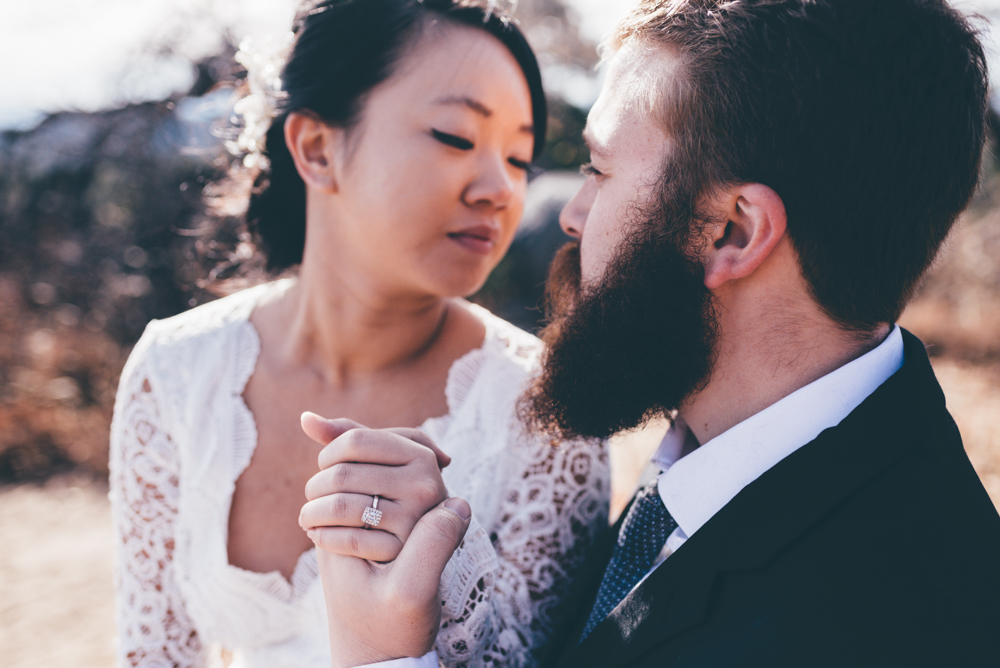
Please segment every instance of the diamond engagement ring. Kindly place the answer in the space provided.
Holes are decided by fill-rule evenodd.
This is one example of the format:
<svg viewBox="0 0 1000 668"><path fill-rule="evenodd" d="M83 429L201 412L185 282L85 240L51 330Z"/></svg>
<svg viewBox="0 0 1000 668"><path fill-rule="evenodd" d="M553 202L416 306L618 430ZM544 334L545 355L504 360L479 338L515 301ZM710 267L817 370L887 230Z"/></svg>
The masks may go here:
<svg viewBox="0 0 1000 668"><path fill-rule="evenodd" d="M378 526L382 517L383 512L377 509L379 497L374 494L372 506L365 508L362 517L362 522L366 525L365 528Z"/></svg>

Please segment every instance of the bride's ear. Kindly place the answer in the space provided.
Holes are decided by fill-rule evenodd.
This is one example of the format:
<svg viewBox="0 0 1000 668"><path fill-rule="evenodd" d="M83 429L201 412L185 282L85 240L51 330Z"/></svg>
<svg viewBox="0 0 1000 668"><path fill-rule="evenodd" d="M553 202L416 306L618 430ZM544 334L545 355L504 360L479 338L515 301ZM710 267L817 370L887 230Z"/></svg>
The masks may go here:
<svg viewBox="0 0 1000 668"><path fill-rule="evenodd" d="M284 135L286 143L300 177L310 187L324 192L333 193L338 191L337 160L344 137L344 131L326 124L309 113L292 112L287 115L284 126Z"/></svg>

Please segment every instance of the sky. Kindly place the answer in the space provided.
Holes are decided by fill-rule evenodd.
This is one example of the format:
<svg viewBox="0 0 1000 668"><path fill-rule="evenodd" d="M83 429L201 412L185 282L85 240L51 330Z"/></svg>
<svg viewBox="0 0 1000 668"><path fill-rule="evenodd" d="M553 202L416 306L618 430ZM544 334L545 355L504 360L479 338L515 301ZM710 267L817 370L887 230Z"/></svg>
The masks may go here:
<svg viewBox="0 0 1000 668"><path fill-rule="evenodd" d="M266 35L282 36L291 22L295 0L0 0L0 129L28 129L50 112L65 109L94 111L133 102L162 99L191 86L193 74L190 62L216 52L225 33L238 39L247 34L262 40ZM565 0L579 15L583 35L597 42L631 6L630 0ZM976 11L993 16L1000 26L1000 0L962 0L953 3L964 11ZM985 40L994 66L995 87L1000 91L1000 54L993 39ZM572 102L586 106L588 94L584 85L584 93Z"/></svg>

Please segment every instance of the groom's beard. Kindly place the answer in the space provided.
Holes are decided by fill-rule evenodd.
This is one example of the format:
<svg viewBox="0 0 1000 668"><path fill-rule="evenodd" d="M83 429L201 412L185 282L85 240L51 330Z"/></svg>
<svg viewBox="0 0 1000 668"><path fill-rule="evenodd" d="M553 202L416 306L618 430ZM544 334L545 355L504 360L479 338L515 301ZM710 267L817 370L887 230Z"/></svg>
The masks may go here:
<svg viewBox="0 0 1000 668"><path fill-rule="evenodd" d="M561 249L553 263L547 284L546 305L549 324L540 335L546 345L541 374L522 399L522 415L534 427L557 438L602 437L639 426L648 420L669 413L709 378L716 335L716 318L710 291L705 287L703 268L681 250L687 243L689 225L674 226L686 230L679 234L664 233L664 227L645 224L637 227L618 250L599 285L580 287L580 246L574 242Z"/></svg>

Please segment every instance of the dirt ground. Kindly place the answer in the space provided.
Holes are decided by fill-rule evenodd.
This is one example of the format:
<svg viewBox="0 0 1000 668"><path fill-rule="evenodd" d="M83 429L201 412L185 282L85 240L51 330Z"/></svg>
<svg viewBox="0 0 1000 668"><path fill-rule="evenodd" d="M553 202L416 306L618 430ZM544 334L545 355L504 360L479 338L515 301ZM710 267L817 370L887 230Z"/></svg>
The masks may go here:
<svg viewBox="0 0 1000 668"><path fill-rule="evenodd" d="M0 599L0 665L10 668L73 666L84 668L113 665L113 604L110 515L106 488L86 478L60 477L42 487L25 485L0 489Z"/></svg>
<svg viewBox="0 0 1000 668"><path fill-rule="evenodd" d="M112 666L114 653L113 602L110 518L106 487L87 478L66 476L51 480L43 486L24 485L0 488L0 664L8 668L42 668L62 666L93 668ZM970 457L998 509L1000 505L1000 369L978 367L959 362L935 360L935 367L952 411L962 431ZM628 500L638 473L657 444L662 426L614 443L611 460L614 469L613 504L617 510Z"/></svg>

